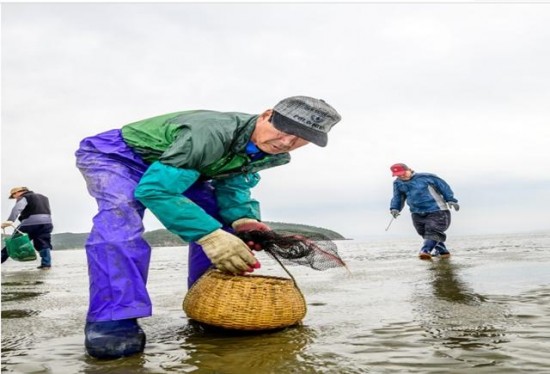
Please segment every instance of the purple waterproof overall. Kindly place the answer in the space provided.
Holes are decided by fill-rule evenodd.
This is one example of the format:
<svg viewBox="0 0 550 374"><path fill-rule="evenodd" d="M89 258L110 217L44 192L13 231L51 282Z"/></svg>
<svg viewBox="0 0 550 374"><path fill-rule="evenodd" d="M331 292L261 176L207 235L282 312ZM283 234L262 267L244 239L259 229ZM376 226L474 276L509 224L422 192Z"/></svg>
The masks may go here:
<svg viewBox="0 0 550 374"><path fill-rule="evenodd" d="M120 130L111 130L83 140L76 153L77 165L86 180L88 191L97 201L99 211L93 219L93 226L85 246L87 257L90 286L90 300L87 321L94 322L146 317L152 315L152 306L146 287L151 251L151 247L143 238L144 227L142 222L145 207L134 198L134 191L148 166L123 140ZM213 188L209 182L198 181L183 194L201 207L211 216L221 221ZM212 265L198 244L191 242L189 246L188 277L188 288Z"/></svg>

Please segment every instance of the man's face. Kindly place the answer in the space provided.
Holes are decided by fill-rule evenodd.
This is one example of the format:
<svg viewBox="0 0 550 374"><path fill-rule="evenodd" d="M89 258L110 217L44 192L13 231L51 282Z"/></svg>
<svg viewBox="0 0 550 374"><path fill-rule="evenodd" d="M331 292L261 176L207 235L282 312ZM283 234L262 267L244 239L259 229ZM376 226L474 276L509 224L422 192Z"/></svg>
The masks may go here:
<svg viewBox="0 0 550 374"><path fill-rule="evenodd" d="M401 180L406 181L411 179L412 172L410 171L412 170L406 170L404 174L396 177L400 179Z"/></svg>
<svg viewBox="0 0 550 374"><path fill-rule="evenodd" d="M22 196L24 192L27 192L23 190L22 191L18 191L16 192L12 195L13 199L18 200Z"/></svg>
<svg viewBox="0 0 550 374"><path fill-rule="evenodd" d="M269 120L271 118L272 110L268 110L262 113L257 121L256 126L251 138L255 145L262 151L269 154L277 154L289 152L310 143L302 138L279 131L273 125Z"/></svg>

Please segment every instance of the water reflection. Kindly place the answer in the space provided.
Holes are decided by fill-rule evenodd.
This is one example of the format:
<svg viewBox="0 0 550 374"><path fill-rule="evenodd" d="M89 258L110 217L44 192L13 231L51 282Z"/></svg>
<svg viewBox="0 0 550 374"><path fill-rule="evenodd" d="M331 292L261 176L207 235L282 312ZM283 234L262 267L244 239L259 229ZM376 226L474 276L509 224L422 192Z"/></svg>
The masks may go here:
<svg viewBox="0 0 550 374"><path fill-rule="evenodd" d="M83 359L84 363L84 366L81 372L88 374L102 374L106 373L113 374L154 374L158 373L158 370L146 368L147 360L144 354L142 354L115 360L99 360L86 355Z"/></svg>
<svg viewBox="0 0 550 374"><path fill-rule="evenodd" d="M15 290L8 289L7 291L2 291L2 296L1 298L2 302L15 301L20 301L26 299L34 298L44 294L44 292L25 291Z"/></svg>
<svg viewBox="0 0 550 374"><path fill-rule="evenodd" d="M249 372L262 373L292 373L311 372L312 367L301 358L305 349L315 338L315 331L302 325L271 332L255 333L222 330L205 326L190 320L188 327L184 331L185 338L181 347L189 354L184 363L190 367L201 368L200 372L241 373Z"/></svg>
<svg viewBox="0 0 550 374"><path fill-rule="evenodd" d="M503 251L493 238L481 244L488 248L481 251L479 238L462 240L463 249L447 261L422 262L403 254L403 244L387 243L356 246L355 252L347 252L347 260L355 276L343 279L337 272L300 272L299 282L308 302L308 315L304 321L305 325L270 333L228 336L201 329L189 322L181 309L184 260L175 261L173 250L158 249L154 251L149 288L155 307L154 315L140 321L148 337L144 354L111 361L97 360L85 355L83 330L88 300L85 251L64 251L58 258L59 266L49 272L27 271L28 264L13 262L2 269L2 373L104 374L235 373L333 374L396 373L549 373L550 289L548 270L550 263L550 234L534 249L521 243L533 240L531 236L520 237Z"/></svg>
<svg viewBox="0 0 550 374"><path fill-rule="evenodd" d="M153 334L144 354L132 356L117 360L99 360L86 356L82 357L84 367L78 370L87 374L113 373L117 374L173 372L186 373L220 373L227 374L260 373L265 374L274 373L316 373L319 362L304 359L304 353L315 337L315 331L305 326L297 326L275 331L260 333L231 331L212 328L193 321L189 321L183 326L168 325Z"/></svg>
<svg viewBox="0 0 550 374"><path fill-rule="evenodd" d="M29 309L22 309L23 302L31 302L33 299L48 293L44 292L36 291L36 286L42 283L33 281L29 282L23 282L3 282L2 287L1 300L3 305L1 313L1 319L15 319L28 317L39 314L39 310ZM15 307L14 309L9 309L8 305ZM33 291L27 290L32 287ZM26 304L29 305L36 307L36 305Z"/></svg>
<svg viewBox="0 0 550 374"><path fill-rule="evenodd" d="M431 268L426 269L432 273L431 282L432 296L426 295L418 295L417 301L422 326L441 348L447 348L458 351L452 355L458 354L462 361L467 356L474 366L494 365L496 356L489 350L494 350L500 344L508 341L505 334L506 318L507 313L498 303L494 303L486 297L477 293L464 281L460 275L461 268L450 260L434 260ZM473 357L469 357L468 351L478 351Z"/></svg>
<svg viewBox="0 0 550 374"><path fill-rule="evenodd" d="M6 319L23 318L33 316L39 314L39 311L34 310L18 309L15 309L11 310L6 310L1 312L1 316L2 320Z"/></svg>
<svg viewBox="0 0 550 374"><path fill-rule="evenodd" d="M438 261L435 261L433 266L430 270L433 272L432 283L434 295L439 299L454 302L473 305L486 301L485 297L472 291L462 279L457 274L458 270L456 265L451 261L447 259L442 259Z"/></svg>

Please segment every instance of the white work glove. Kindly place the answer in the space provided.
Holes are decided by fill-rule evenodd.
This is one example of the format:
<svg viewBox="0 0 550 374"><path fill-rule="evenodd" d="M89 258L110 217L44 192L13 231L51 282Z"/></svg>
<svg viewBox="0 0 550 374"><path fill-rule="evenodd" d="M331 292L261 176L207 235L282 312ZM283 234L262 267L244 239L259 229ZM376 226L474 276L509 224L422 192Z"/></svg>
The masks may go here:
<svg viewBox="0 0 550 374"><path fill-rule="evenodd" d="M218 269L224 272L228 272L234 274L240 274L253 271L254 268L259 268L260 264L254 256L246 244L239 238L221 229L218 229L196 241L201 245L206 255Z"/></svg>
<svg viewBox="0 0 550 374"><path fill-rule="evenodd" d="M1 223L1 228L3 229L7 227L13 226L14 224L14 222L12 221L7 220L7 221Z"/></svg>

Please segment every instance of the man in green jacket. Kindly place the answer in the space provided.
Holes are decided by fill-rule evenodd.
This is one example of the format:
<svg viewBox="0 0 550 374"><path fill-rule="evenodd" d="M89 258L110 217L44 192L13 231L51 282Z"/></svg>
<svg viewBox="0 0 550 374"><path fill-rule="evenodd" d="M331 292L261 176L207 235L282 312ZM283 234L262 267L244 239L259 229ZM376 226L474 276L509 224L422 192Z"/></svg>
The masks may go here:
<svg viewBox="0 0 550 374"><path fill-rule="evenodd" d="M223 272L238 274L252 271L260 266L246 244L231 232L249 230L270 230L260 219L259 203L251 197L250 189L260 181L257 171L289 163L289 152L311 142L323 147L327 144L327 133L341 118L335 109L322 100L297 95L280 101L274 108L257 115L234 112L221 112L198 110L173 113L147 119L83 139L76 153L78 167L85 178L89 192L97 201L99 209L86 245L90 284L90 302L85 330L87 353L98 358L116 358L144 351L145 336L136 319L151 316L152 306L146 287L151 248L143 238L143 217L146 207L171 231L189 243L188 287L192 285L212 264Z"/></svg>

